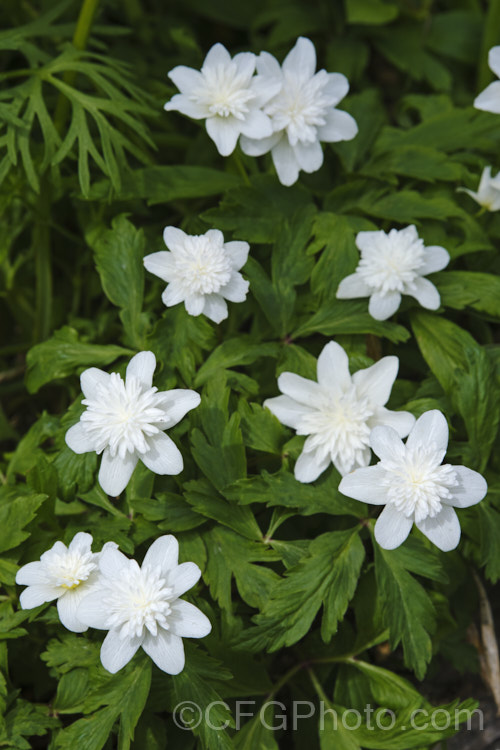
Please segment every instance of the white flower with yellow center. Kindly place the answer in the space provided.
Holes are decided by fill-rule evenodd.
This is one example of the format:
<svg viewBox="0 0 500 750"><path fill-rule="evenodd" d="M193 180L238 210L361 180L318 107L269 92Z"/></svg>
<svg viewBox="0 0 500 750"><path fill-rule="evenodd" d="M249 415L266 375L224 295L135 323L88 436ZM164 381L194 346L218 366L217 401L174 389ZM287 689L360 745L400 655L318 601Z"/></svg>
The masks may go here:
<svg viewBox="0 0 500 750"><path fill-rule="evenodd" d="M440 306L440 295L435 286L423 276L443 269L449 262L450 256L444 248L437 246L425 247L422 239L419 238L415 226L411 225L401 230L392 229L387 233L383 231L362 231L356 235L356 244L362 256L355 272L342 280L337 291L337 298L342 299L369 297L369 313L376 320L387 320L399 307L402 295L412 296L425 308L435 310Z"/></svg>
<svg viewBox="0 0 500 750"><path fill-rule="evenodd" d="M338 489L349 497L371 504L385 506L375 525L375 537L380 546L386 549L393 549L401 545L408 536L413 524L443 551L450 551L458 545L461 533L459 521L454 507L461 508L469 507L481 501L487 492L487 483L480 474L463 466L442 464L448 446L448 426L444 415L436 409L425 413L417 420L404 445L392 427L378 426L371 433L370 443L374 453L382 460L375 466L358 469L342 479Z"/></svg>
<svg viewBox="0 0 500 750"><path fill-rule="evenodd" d="M473 106L478 109L497 114L500 114L500 81L495 81L486 87L474 100ZM490 68L497 77L500 77L500 46L495 46L489 50L488 57L488 63Z"/></svg>
<svg viewBox="0 0 500 750"><path fill-rule="evenodd" d="M481 206L491 212L500 211L500 171L493 179L491 175L491 166L484 167L480 180L478 191L476 192L466 188L457 188L461 192L465 192L475 200Z"/></svg>
<svg viewBox="0 0 500 750"><path fill-rule="evenodd" d="M101 553L91 553L92 535L79 531L74 537L68 547L60 541L56 542L51 549L41 555L40 561L31 562L21 567L16 574L16 583L27 586L20 596L21 609L32 609L57 598L57 609L61 623L69 630L75 632L84 632L89 627L78 618L77 609L83 597L91 591L98 581L98 563L100 555L107 549L115 549L117 545L112 542L105 544Z"/></svg>
<svg viewBox="0 0 500 750"><path fill-rule="evenodd" d="M197 316L203 314L218 324L228 316L227 300L234 302L244 302L250 284L238 272L247 261L249 249L248 243L240 241L224 242L223 234L218 230L209 230L203 235L188 235L178 228L170 226L164 229L164 242L170 251L161 251L145 256L144 264L147 270L168 283L161 297L167 308L183 302L189 315Z"/></svg>
<svg viewBox="0 0 500 750"><path fill-rule="evenodd" d="M102 455L98 481L106 493L115 497L125 489L139 459L155 474L172 475L180 473L183 468L182 456L175 443L163 432L179 422L187 412L199 405L201 396L193 390L177 389L161 392L151 384L157 360L152 352L141 352L132 358L127 367L125 380L117 373L109 374L97 368L86 369L81 376L81 386L85 398L82 402L86 407L78 422L67 431L65 438L67 445L78 454L94 451Z"/></svg>
<svg viewBox="0 0 500 750"><path fill-rule="evenodd" d="M178 563L178 543L174 536L167 535L159 538L151 545L140 568L136 560L130 560L117 550L106 551L99 560L100 575L98 588L82 600L78 612L79 616L88 626L109 631L102 644L101 659L103 665L110 673L115 673L128 663L141 646L159 668L169 674L178 674L184 667L183 637L202 638L210 633L211 625L207 617L195 606L179 598L184 593L195 585L202 573L194 562Z"/></svg>
<svg viewBox="0 0 500 750"><path fill-rule="evenodd" d="M323 165L323 153L321 142L337 142L354 138L358 131L357 124L350 114L334 108L348 92L349 85L345 76L339 73L328 73L324 70L316 71L316 53L313 43L307 38L299 37L294 47L286 57L281 68L276 58L263 51L257 59L257 79L267 82L281 81L281 89L264 107L263 111L271 118L274 133L267 138L244 134L240 142L242 150L248 155L259 156L270 151L280 182L288 187L297 181L300 170L310 173L317 171Z"/></svg>
<svg viewBox="0 0 500 750"><path fill-rule="evenodd" d="M295 478L304 483L313 482L332 463L341 474L345 474L360 466L368 466L372 454L369 445L370 432L376 425L387 424L393 426L399 436L405 437L416 420L409 412L394 412L385 408L398 372L399 360L394 356L385 357L370 367L350 375L348 357L343 348L335 342L329 342L318 357L317 370L318 382L309 380L293 373L285 372L278 377L278 387L284 395L265 400L264 404L282 423L296 430L297 435L307 435L303 450L295 466Z"/></svg>
<svg viewBox="0 0 500 750"><path fill-rule="evenodd" d="M272 134L272 125L270 119L262 110L263 105L279 90L280 80L263 82L254 76L255 68L255 55L251 53L239 53L232 58L224 46L218 42L209 51L200 71L184 66L178 66L169 72L169 77L181 92L164 105L166 110L176 110L193 119L205 119L207 132L210 137L215 143L220 154L224 156L230 155L236 146L238 138L242 133L253 138L263 138Z"/></svg>

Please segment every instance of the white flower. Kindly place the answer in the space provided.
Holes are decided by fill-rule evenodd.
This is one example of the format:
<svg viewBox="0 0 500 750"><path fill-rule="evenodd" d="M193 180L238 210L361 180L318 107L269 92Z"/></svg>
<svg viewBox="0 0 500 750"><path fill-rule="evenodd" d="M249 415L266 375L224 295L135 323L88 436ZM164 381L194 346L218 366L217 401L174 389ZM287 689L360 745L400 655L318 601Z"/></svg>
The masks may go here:
<svg viewBox="0 0 500 750"><path fill-rule="evenodd" d="M92 535L79 531L73 538L68 548L60 541L56 542L51 549L42 554L39 561L29 563L21 567L16 574L16 583L27 586L20 596L21 609L31 609L39 606L43 603L57 599L57 609L61 623L69 630L75 632L84 632L88 626L81 621L77 614L78 606L83 597L95 587L98 581L98 562L101 554L107 549L114 549L118 546L112 542L105 544L101 553L91 553Z"/></svg>
<svg viewBox="0 0 500 750"><path fill-rule="evenodd" d="M262 110L263 105L279 90L280 82L271 80L261 81L258 77L254 77L255 65L255 55L251 53L241 53L232 58L222 44L217 43L209 51L200 71L184 66L177 66L167 74L181 92L164 105L166 110L176 110L193 119L206 119L206 129L209 136L215 143L220 154L224 156L230 155L235 148L239 135L243 133L251 138L263 138L272 134L272 127L270 119Z"/></svg>
<svg viewBox="0 0 500 750"><path fill-rule="evenodd" d="M411 225L401 230L392 229L387 233L383 231L362 231L356 235L356 244L361 253L361 259L355 272L341 281L337 291L337 298L348 299L369 296L369 313L376 320L386 320L398 309L403 294L412 296L425 308L435 310L440 306L440 295L435 286L423 276L443 269L449 262L450 256L444 248L437 246L424 247L424 243L418 236L415 226Z"/></svg>
<svg viewBox="0 0 500 750"><path fill-rule="evenodd" d="M101 647L101 662L110 673L115 673L130 661L141 646L160 669L170 674L178 674L184 667L183 637L202 638L210 632L211 625L207 617L197 608L179 597L197 583L201 573L197 565L191 561L178 565L178 543L174 536L168 535L159 538L152 544L145 557L141 568L135 560L130 560L117 550L106 551L99 560L100 577L98 588L82 600L78 612L79 616L88 626L109 631Z"/></svg>
<svg viewBox="0 0 500 750"><path fill-rule="evenodd" d="M495 178L491 178L491 167L489 166L484 168L480 179L480 181L477 193L467 188L458 188L459 192L464 192L471 196L478 204L492 212L500 210L500 171Z"/></svg>
<svg viewBox="0 0 500 750"><path fill-rule="evenodd" d="M487 86L474 100L474 107L478 109L498 114L500 114L500 81L495 81ZM495 46L489 50L488 59L489 68L494 72L497 77L500 77L500 46Z"/></svg>
<svg viewBox="0 0 500 750"><path fill-rule="evenodd" d="M313 43L307 38L299 37L294 47L285 58L282 67L270 53L262 52L257 59L257 71L263 82L281 81L281 90L264 107L263 111L271 117L274 133L266 138L245 133L240 142L242 150L248 155L259 156L270 151L280 182L288 187L297 181L300 170L310 173L317 171L323 164L323 151L320 142L337 142L354 138L358 131L356 121L347 113L334 108L344 98L350 87L345 76L339 73L328 73L324 70L316 71L316 53Z"/></svg>
<svg viewBox="0 0 500 750"><path fill-rule="evenodd" d="M201 396L193 390L177 389L161 392L151 384L156 363L154 353L147 351L134 355L127 367L125 380L117 373L109 374L97 368L86 369L81 375L81 387L85 397L82 403L87 407L76 424L67 431L65 438L67 445L78 454L94 451L103 454L99 474L99 482L104 491L111 496L117 496L125 489L139 459L153 472L164 475L181 473L183 466L182 455L172 440L163 432L179 422L187 412L199 405Z"/></svg>
<svg viewBox="0 0 500 750"><path fill-rule="evenodd" d="M306 483L315 481L331 462L342 475L359 466L368 466L371 456L369 441L370 432L376 425L387 424L393 426L399 436L406 436L416 420L409 412L394 412L383 407L388 400L398 371L399 361L395 356L384 357L372 366L350 375L347 354L337 342L330 342L323 349L317 361L317 382L306 379L294 373L284 372L278 377L278 387L284 395L266 400L264 404L284 424L295 429L298 435L307 435L303 450L295 466L295 478L301 482Z"/></svg>
<svg viewBox="0 0 500 750"><path fill-rule="evenodd" d="M375 525L375 537L380 546L386 549L394 549L405 541L414 523L437 546L444 551L450 551L458 545L461 533L458 517L453 507L464 508L475 504L482 500L487 491L487 483L480 474L463 466L458 466L441 463L446 453L448 441L448 428L446 420L441 412L434 410L425 413L417 420L405 444L391 427L375 427L369 439L373 450L381 460L376 466L358 469L342 479L338 489L345 495L367 503L385 506Z"/></svg>
<svg viewBox="0 0 500 750"><path fill-rule="evenodd" d="M164 229L164 242L171 252L161 251L145 256L144 263L146 269L168 283L162 295L163 302L168 307L184 302L186 310L190 315L197 316L203 314L218 324L228 316L226 299L232 302L244 302L250 284L238 272L246 262L249 250L248 243L240 241L224 242L223 234L218 230L209 230L203 235L188 235L178 228L170 226Z"/></svg>

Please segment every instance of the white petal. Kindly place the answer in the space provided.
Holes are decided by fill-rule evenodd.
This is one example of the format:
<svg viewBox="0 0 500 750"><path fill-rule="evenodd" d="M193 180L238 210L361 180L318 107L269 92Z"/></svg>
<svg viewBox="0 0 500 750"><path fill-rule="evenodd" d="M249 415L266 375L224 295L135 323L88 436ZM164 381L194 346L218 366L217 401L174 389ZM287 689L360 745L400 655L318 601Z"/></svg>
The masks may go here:
<svg viewBox="0 0 500 750"><path fill-rule="evenodd" d="M69 428L65 435L65 441L69 448L78 454L94 451L95 450L95 446L92 440L84 428L81 422L79 422Z"/></svg>
<svg viewBox="0 0 500 750"><path fill-rule="evenodd" d="M405 541L409 534L413 524L413 519L407 517L392 504L388 504L383 510L376 522L374 531L376 540L381 547L385 549L390 550L397 548Z"/></svg>
<svg viewBox="0 0 500 750"><path fill-rule="evenodd" d="M158 565L163 573L169 573L178 568L178 563L179 545L177 539L172 535L163 535L154 541L149 548L144 558L143 564L143 568L147 566L154 568Z"/></svg>
<svg viewBox="0 0 500 750"><path fill-rule="evenodd" d="M297 181L299 174L299 166L293 150L288 141L287 137L283 136L272 149L272 158L279 179L282 184L289 187Z"/></svg>
<svg viewBox="0 0 500 750"><path fill-rule="evenodd" d="M300 141L293 147L299 167L307 173L312 173L318 170L322 166L324 157L323 150L319 141L316 141L310 144L302 144Z"/></svg>
<svg viewBox="0 0 500 750"><path fill-rule="evenodd" d="M207 54L202 67L202 71L206 70L207 68L219 66L219 65L225 67L231 62L231 56L225 47L220 43L216 43L211 48Z"/></svg>
<svg viewBox="0 0 500 750"><path fill-rule="evenodd" d="M327 114L325 125L318 127L317 132L319 140L326 142L332 142L347 141L352 139L358 134L358 127L356 121L349 113L335 109Z"/></svg>
<svg viewBox="0 0 500 750"><path fill-rule="evenodd" d="M110 630L106 636L103 642L100 653L101 661L104 668L109 672L113 674L117 672L125 666L133 657L142 643L142 638L120 638L117 630Z"/></svg>
<svg viewBox="0 0 500 750"><path fill-rule="evenodd" d="M80 554L86 554L91 551L91 547L93 540L92 535L86 532L78 532L73 538L68 548L70 552L76 552Z"/></svg>
<svg viewBox="0 0 500 750"><path fill-rule="evenodd" d="M336 99L333 103L335 105L345 97L349 90L349 82L345 75L338 73L327 73L327 82L323 87L323 93L331 99Z"/></svg>
<svg viewBox="0 0 500 750"><path fill-rule="evenodd" d="M238 74L241 78L250 80L255 71L256 59L255 54L248 52L243 52L235 55L232 61L237 66Z"/></svg>
<svg viewBox="0 0 500 750"><path fill-rule="evenodd" d="M309 408L299 403L288 396L284 395L272 398L264 401L263 406L269 409L283 425L296 429L304 415L310 412Z"/></svg>
<svg viewBox="0 0 500 750"><path fill-rule="evenodd" d="M155 473L161 475L178 475L183 469L183 460L180 451L170 437L164 433L160 432L147 439L149 450L145 453L141 454L140 457L145 466Z"/></svg>
<svg viewBox="0 0 500 750"><path fill-rule="evenodd" d="M189 637L200 638L204 637L210 633L212 628L210 621L197 607L183 600L179 599L172 604L172 612L169 616L169 627L172 633L181 637Z"/></svg>
<svg viewBox="0 0 500 750"><path fill-rule="evenodd" d="M260 75L260 74L254 77L251 82L251 90L254 95L251 105L257 108L264 108L267 103L281 91L283 83L283 77L280 68L277 75L270 76Z"/></svg>
<svg viewBox="0 0 500 750"><path fill-rule="evenodd" d="M233 270L230 278L226 285L220 288L219 293L226 299L232 302L239 303L244 302L249 288L249 282L243 278L239 272Z"/></svg>
<svg viewBox="0 0 500 750"><path fill-rule="evenodd" d="M277 77L281 77L281 67L276 58L268 52L261 52L256 61L256 66L259 76L272 78Z"/></svg>
<svg viewBox="0 0 500 750"><path fill-rule="evenodd" d="M385 405L389 399L393 385L398 373L399 365L399 359L395 356L385 356L373 365L365 369L357 371L352 377L352 380L355 385L358 394L366 398L373 404L380 406Z"/></svg>
<svg viewBox="0 0 500 750"><path fill-rule="evenodd" d="M421 275L425 275L439 271L445 268L448 264L450 260L450 255L445 249L439 246L430 246L425 248L424 262L423 266L418 270Z"/></svg>
<svg viewBox="0 0 500 750"><path fill-rule="evenodd" d="M257 157L269 152L278 143L282 136L282 133L276 133L267 138L263 138L258 140L242 135L240 141L240 146L243 152L248 155Z"/></svg>
<svg viewBox="0 0 500 750"><path fill-rule="evenodd" d="M194 586L198 581L201 575L201 569L193 562L186 562L181 564L171 571L168 577L168 585L173 588L173 597L179 597Z"/></svg>
<svg viewBox="0 0 500 750"><path fill-rule="evenodd" d="M162 294L162 300L164 304L168 307L174 306L184 301L185 297L185 293L183 285L173 282L168 284L168 285Z"/></svg>
<svg viewBox="0 0 500 750"><path fill-rule="evenodd" d="M283 71L287 71L295 74L301 79L314 76L316 68L316 54L314 44L308 39L304 37L299 37L295 45L285 58L282 67Z"/></svg>
<svg viewBox="0 0 500 750"><path fill-rule="evenodd" d="M478 503L483 499L487 492L488 488L486 481L481 474L464 466L452 466L455 472L459 481L459 486L450 488L453 497L449 501L445 500L443 502L459 508L469 507Z"/></svg>
<svg viewBox="0 0 500 750"><path fill-rule="evenodd" d="M217 116L206 119L206 129L208 134L215 144L219 152L223 156L229 156L234 150L241 131L241 124L237 119L231 116L224 118Z"/></svg>
<svg viewBox="0 0 500 750"><path fill-rule="evenodd" d="M221 230L214 229L209 229L203 236L209 240L211 244L221 247L224 245L224 236Z"/></svg>
<svg viewBox="0 0 500 750"><path fill-rule="evenodd" d="M168 424L168 428L175 425L191 410L195 408L200 404L201 398L197 392L189 389L172 389L168 391L161 392L161 408L167 412Z"/></svg>
<svg viewBox="0 0 500 750"><path fill-rule="evenodd" d="M450 551L456 548L460 540L461 533L460 524L455 510L451 506L443 505L442 510L433 518L429 518L416 522L417 528L432 542L440 549L445 552Z"/></svg>
<svg viewBox="0 0 500 750"><path fill-rule="evenodd" d="M435 445L438 452L446 452L448 444L449 432L447 421L443 414L438 410L431 410L426 412L419 417L410 433L406 443L407 447L415 449L419 446Z"/></svg>
<svg viewBox="0 0 500 750"><path fill-rule="evenodd" d="M46 602L52 601L60 595L61 591L60 587L53 586L46 584L38 584L30 586L23 591L19 597L19 601L22 609L31 609L37 607Z"/></svg>
<svg viewBox="0 0 500 750"><path fill-rule="evenodd" d="M167 111L177 111L184 115L193 119L205 119L209 114L208 108L204 105L198 102L193 101L190 97L183 94L175 94L170 100L165 103L164 108Z"/></svg>
<svg viewBox="0 0 500 750"><path fill-rule="evenodd" d="M120 577L125 575L130 563L129 559L117 549L109 548L102 552L99 558L99 568L102 575L106 577Z"/></svg>
<svg viewBox="0 0 500 750"><path fill-rule="evenodd" d="M375 320L385 320L392 316L396 312L400 305L401 299L401 294L398 292L390 292L384 295L377 293L371 295L369 302L369 313Z"/></svg>
<svg viewBox="0 0 500 750"><path fill-rule="evenodd" d="M193 294L185 298L185 308L188 313L193 316L198 316L203 312L205 304L205 298L203 294Z"/></svg>
<svg viewBox="0 0 500 750"><path fill-rule="evenodd" d="M338 488L340 492L349 497L359 501L375 505L382 505L387 503L387 489L381 484L386 473L379 465L367 467L359 468L343 477Z"/></svg>
<svg viewBox="0 0 500 750"><path fill-rule="evenodd" d="M47 584L47 580L46 567L39 561L34 561L22 566L17 572L15 580L17 584L24 585Z"/></svg>
<svg viewBox="0 0 500 750"><path fill-rule="evenodd" d="M250 138L259 139L267 138L273 135L273 128L270 118L260 110L256 109L251 109L245 117L245 120L241 122L240 132Z"/></svg>
<svg viewBox="0 0 500 750"><path fill-rule="evenodd" d="M384 407L379 407L376 411L372 418L368 421L368 426L373 427L381 425L388 426L395 430L402 439L407 436L415 424L415 417L411 413L404 411L393 411L389 410Z"/></svg>
<svg viewBox="0 0 500 750"><path fill-rule="evenodd" d="M397 432L392 427L384 426L377 426L371 431L370 438L370 445L375 454L382 460L390 460L404 455L405 448Z"/></svg>
<svg viewBox="0 0 500 750"><path fill-rule="evenodd" d="M436 310L440 307L440 296L436 287L427 278L419 277L414 282L414 289L406 292L409 295L415 298L425 309Z"/></svg>
<svg viewBox="0 0 500 750"><path fill-rule="evenodd" d="M294 476L299 482L308 483L315 481L327 468L331 462L330 455L328 455L322 460L318 460L316 452L308 452L302 451L295 465L294 472Z"/></svg>
<svg viewBox="0 0 500 750"><path fill-rule="evenodd" d="M165 673L173 675L179 674L183 670L185 662L184 649L182 639L176 635L160 628L157 635L153 636L148 632L142 645L144 650L158 667Z"/></svg>
<svg viewBox="0 0 500 750"><path fill-rule="evenodd" d="M318 383L291 372L284 372L279 375L277 383L279 390L283 393L299 403L309 406L314 406L318 403L318 399L321 398L322 391Z"/></svg>
<svg viewBox="0 0 500 750"><path fill-rule="evenodd" d="M65 628L73 632L83 632L88 629L88 625L81 621L78 615L78 611L79 605L85 596L85 589L90 590L84 583L74 589L66 591L57 601L57 608L60 620Z"/></svg>
<svg viewBox="0 0 500 750"><path fill-rule="evenodd" d="M210 294L205 297L204 315L217 324L228 317L228 310L227 303L220 294Z"/></svg>
<svg viewBox="0 0 500 750"><path fill-rule="evenodd" d="M203 82L203 77L198 70L185 66L180 65L172 69L168 74L168 76L179 90L183 93L189 95L192 89L200 86Z"/></svg>
<svg viewBox="0 0 500 750"><path fill-rule="evenodd" d="M317 376L320 386L333 390L337 390L344 391L351 386L351 376L349 372L349 359L344 349L336 342L332 341L325 345L318 358L317 365Z"/></svg>
<svg viewBox="0 0 500 750"><path fill-rule="evenodd" d="M225 243L224 247L228 253L232 268L235 270L239 270L244 266L247 261L250 247L248 243L243 241L231 241Z"/></svg>
<svg viewBox="0 0 500 750"><path fill-rule="evenodd" d="M500 78L500 46L495 46L490 49L488 55L488 64L491 70Z"/></svg>
<svg viewBox="0 0 500 750"><path fill-rule="evenodd" d="M131 477L137 463L138 459L136 454L127 453L123 460L118 454L112 458L108 447L103 452L98 478L99 483L103 490L109 495L116 498L126 487Z"/></svg>
<svg viewBox="0 0 500 750"><path fill-rule="evenodd" d="M173 254L168 251L161 251L147 255L143 259L144 267L151 273L160 278L166 282L170 282L175 276L175 260Z"/></svg>
<svg viewBox="0 0 500 750"><path fill-rule="evenodd" d="M134 356L130 361L126 370L126 378L134 377L140 382L143 387L148 389L152 387L153 376L156 365L156 359L154 353L150 351L142 351Z"/></svg>
<svg viewBox="0 0 500 750"><path fill-rule="evenodd" d="M84 371L80 376L81 389L86 399L90 399L95 398L98 392L99 385L106 387L109 383L110 375L107 373L97 368L93 367Z"/></svg>
<svg viewBox="0 0 500 750"><path fill-rule="evenodd" d="M358 273L353 273L342 280L339 285L336 295L338 299L350 299L370 296L373 291L366 283Z"/></svg>
<svg viewBox="0 0 500 750"><path fill-rule="evenodd" d="M386 233L380 229L376 231L364 231L358 232L355 239L355 243L358 248L362 253L367 250L371 249L377 242L386 238Z"/></svg>
<svg viewBox="0 0 500 750"><path fill-rule="evenodd" d="M473 106L478 109L496 114L500 114L500 81L495 81L486 87L486 89L479 94L474 101Z"/></svg>
<svg viewBox="0 0 500 750"><path fill-rule="evenodd" d="M168 249L175 253L175 251L184 247L187 236L185 232L176 227L169 225L164 228L163 235L163 240ZM160 255L158 253L151 255Z"/></svg>
<svg viewBox="0 0 500 750"><path fill-rule="evenodd" d="M98 629L107 629L107 624L109 613L107 609L106 597L103 595L103 591L98 589L84 596L80 602L77 611L77 616L80 621L90 627Z"/></svg>

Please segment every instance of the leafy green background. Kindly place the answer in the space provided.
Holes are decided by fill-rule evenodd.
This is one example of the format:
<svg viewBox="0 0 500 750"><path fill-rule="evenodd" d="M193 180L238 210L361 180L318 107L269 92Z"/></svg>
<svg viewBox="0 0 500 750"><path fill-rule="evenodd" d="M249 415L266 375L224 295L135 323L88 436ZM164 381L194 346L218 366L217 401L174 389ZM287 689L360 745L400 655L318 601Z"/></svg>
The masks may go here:
<svg viewBox="0 0 500 750"><path fill-rule="evenodd" d="M0 437L4 451L0 466L0 705L0 746L99 749L103 748L236 750L319 747L338 750L431 748L455 730L403 729L415 708L430 708L429 687L438 673L449 670L452 698L475 698L453 690L458 674L478 672L478 657L465 635L477 608L476 572L486 581L493 599L500 574L500 467L497 432L500 415L500 297L500 216L482 212L458 187L476 188L484 165L500 168L500 117L472 109L473 98L491 80L486 51L500 40L500 2L471 0L256 0L251 3L193 0L100 0L88 40L76 20L90 3L4 0L0 8L0 396ZM277 394L276 375L287 369L313 378L316 356L332 337L346 348L354 371L389 353L400 356L400 375L389 406L420 414L431 407L443 410L451 426L450 460L484 472L491 490L479 506L459 512L464 536L458 550L445 556L416 531L400 549L388 553L373 544L374 510L338 494L339 475L331 467L313 486L296 483L292 468L303 443L261 406L264 399ZM204 573L191 598L211 618L214 632L200 643L187 643L186 670L175 678L162 674L141 654L116 676L105 673L98 660L101 633L74 634L64 631L51 604L21 612L14 580L18 565L36 559L58 539L68 542L79 529L92 532L97 549L110 538L138 559L160 533L177 535L183 560L194 560ZM222 160L201 124L161 109L174 90L166 73L177 64L199 67L212 43L223 42L231 52L268 50L281 60L300 34L314 40L321 68L346 73L352 89L341 105L358 119L359 135L352 142L326 145L325 166L290 189L280 186L268 156L256 160L239 153ZM96 484L96 455L74 455L64 444L64 433L81 412L78 374L89 365L123 371L129 358L141 349L152 349L159 363L154 382L159 388L188 387L200 391L203 402L171 432L184 457L185 469L178 477L158 477L139 467L122 497L112 502ZM250 282L250 294L220 326L161 305L161 282L143 271L142 256L162 248L162 228L170 224L196 234L213 227L252 246L243 274ZM356 232L404 226L413 222L426 243L444 245L453 257L448 269L431 277L441 292L442 308L434 314L406 300L393 320L379 323L368 316L366 301L337 301L336 285L357 266ZM398 711L391 730L318 728L317 717L273 732L255 718L236 725L235 701L254 701L255 714L267 700L310 700L341 712L371 705ZM170 712L183 700L218 706L192 733L176 727Z"/></svg>

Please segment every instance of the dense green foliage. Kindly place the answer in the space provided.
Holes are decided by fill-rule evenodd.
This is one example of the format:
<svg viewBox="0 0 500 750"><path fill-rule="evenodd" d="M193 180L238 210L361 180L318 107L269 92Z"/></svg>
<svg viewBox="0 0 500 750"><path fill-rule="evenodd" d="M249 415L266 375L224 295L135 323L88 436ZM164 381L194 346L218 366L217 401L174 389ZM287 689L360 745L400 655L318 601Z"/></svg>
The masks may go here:
<svg viewBox="0 0 500 750"><path fill-rule="evenodd" d="M0 580L5 588L0 603L0 746L16 748L148 748L273 750L279 746L344 750L430 748L456 731L407 726L411 711L430 708L423 680L443 668L477 672L477 655L465 636L476 610L475 572L492 584L500 578L500 465L497 437L500 414L500 257L500 215L483 211L457 187L476 189L483 166L500 167L500 116L473 110L473 97L488 83L487 50L500 42L500 2L439 0L255 0L250 3L144 0L101 0L87 40L77 0L4 0L0 9L0 397L0 438L5 449L0 464ZM261 406L265 398L277 395L276 376L286 370L314 378L315 358L330 338L342 344L356 370L389 353L400 357L400 373L388 407L419 414L434 407L444 411L452 429L448 458L485 474L490 492L479 506L459 511L463 537L458 550L444 555L415 529L404 546L389 553L374 544L373 527L377 511L338 493L339 475L331 466L312 486L296 482L292 468L304 442ZM141 652L117 675L106 674L99 661L100 632L77 635L64 630L53 605L20 611L15 576L19 565L36 559L58 539L68 542L79 529L91 532L97 549L109 539L140 560L150 543L162 533L176 534L183 559L196 561L204 575L190 595L213 623L213 632L199 643L186 641L186 669L175 678L159 672ZM301 34L315 41L320 67L346 74L352 87L342 106L356 118L360 133L353 141L326 146L325 165L290 188L279 185L269 156L254 159L239 152L223 160L200 123L161 109L176 91L166 73L178 63L199 68L210 45L219 40L232 52L268 50L281 60ZM185 470L177 477L158 477L139 464L124 494L110 500L96 483L96 454L75 455L64 443L64 434L82 411L78 375L90 365L122 373L131 355L150 348L159 362L154 383L160 388L194 388L202 403L170 432L184 457ZM162 230L170 224L196 235L212 227L251 244L250 257L242 272L251 284L246 303L229 305L229 318L218 326L161 303L162 283L143 269L142 256L163 249ZM381 323L369 317L366 300L336 300L337 284L357 266L356 232L415 224L427 245L445 246L452 258L449 268L430 277L442 294L439 312L426 312L407 297L394 319ZM274 732L257 718L235 727L235 701L256 701L240 710L257 714L262 703L275 699L289 707L293 699L334 705L339 713L371 704L397 712L393 729L318 729L318 716L284 728ZM220 702L192 733L175 726L170 712L182 701Z"/></svg>

